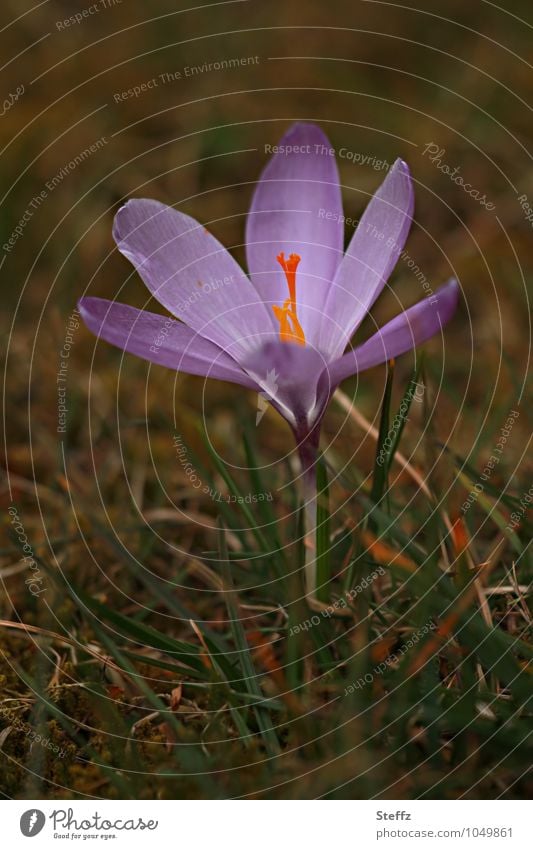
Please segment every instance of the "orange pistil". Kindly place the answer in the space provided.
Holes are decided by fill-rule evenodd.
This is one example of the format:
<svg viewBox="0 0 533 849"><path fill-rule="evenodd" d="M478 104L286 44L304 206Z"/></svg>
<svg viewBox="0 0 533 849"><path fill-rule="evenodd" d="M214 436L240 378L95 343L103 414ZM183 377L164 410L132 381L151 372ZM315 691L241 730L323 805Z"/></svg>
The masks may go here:
<svg viewBox="0 0 533 849"><path fill-rule="evenodd" d="M298 320L296 310L296 271L301 258L296 254L292 253L286 261L283 251L276 258L283 269L285 274L289 291L289 297L284 301L283 306L274 305L272 308L276 318L279 322L280 326L279 332L281 341L288 342L293 342L301 345L305 345L305 336L302 328Z"/></svg>

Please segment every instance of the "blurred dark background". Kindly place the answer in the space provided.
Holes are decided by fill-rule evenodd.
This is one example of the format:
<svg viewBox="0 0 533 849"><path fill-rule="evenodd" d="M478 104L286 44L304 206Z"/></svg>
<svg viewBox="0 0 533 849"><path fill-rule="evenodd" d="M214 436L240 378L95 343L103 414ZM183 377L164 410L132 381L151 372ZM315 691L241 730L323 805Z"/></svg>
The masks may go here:
<svg viewBox="0 0 533 849"><path fill-rule="evenodd" d="M461 311L446 335L444 393L440 414L451 426L458 403L464 404L455 438L467 448L479 437L485 414L504 414L523 382L529 352L529 314L526 289L531 273L531 226L517 196L533 192L530 144L532 31L526 1L501 11L493 3L431 2L419 10L382 2L225 2L188 10L185 4L124 2L85 4L50 2L33 8L24 3L4 3L2 87L7 98L24 85L24 92L2 115L2 245L7 241L36 194L48 193L9 252L3 251L3 333L9 336L8 391L16 406L10 417L9 444L24 469L28 428L23 401L30 383L34 462L46 466L56 449L54 372L67 318L82 293L114 297L140 306L147 301L143 285L113 248L111 225L114 212L127 196L149 196L174 205L203 221L242 261L244 220L255 179L266 160L264 145L275 143L291 122L300 118L321 123L336 149L352 151L356 161L338 156L347 216L357 218L386 172L369 164L404 157L411 167L416 185L416 221L406 249L433 287L456 273L464 289ZM93 341L83 328L76 333L69 372L69 440L85 425L83 407ZM101 344L96 355L93 391L114 380L120 356ZM494 208L491 212L450 179L424 151L430 143L441 151L439 161L459 172ZM420 286L404 261L395 272L394 291L405 305L420 297ZM226 406L248 403L242 391L220 386L208 389ZM362 381L360 403L369 404L384 376L377 369ZM398 311L397 299L388 292L375 307L374 318L380 322ZM157 405L171 403L169 374L151 375L157 386ZM195 406L197 379L185 378L176 391L186 391L187 407ZM146 373L143 363L123 363L123 380ZM231 59L248 63L218 71L204 66ZM71 161L94 143L98 149L69 171ZM107 415L104 389L97 415ZM126 92L144 84L138 97ZM60 175L52 192L45 184ZM126 393L125 405L140 400Z"/></svg>

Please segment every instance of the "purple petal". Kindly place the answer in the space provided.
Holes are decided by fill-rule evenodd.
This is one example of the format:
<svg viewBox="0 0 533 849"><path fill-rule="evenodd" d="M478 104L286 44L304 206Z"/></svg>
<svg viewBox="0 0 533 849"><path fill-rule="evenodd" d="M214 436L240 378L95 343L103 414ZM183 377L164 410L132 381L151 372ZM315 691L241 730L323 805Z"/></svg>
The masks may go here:
<svg viewBox="0 0 533 849"><path fill-rule="evenodd" d="M381 292L402 251L411 225L414 203L412 184L408 167L404 161L398 159L368 205L358 225L331 287L325 305L320 337L320 349L333 358L340 356L357 328Z"/></svg>
<svg viewBox="0 0 533 849"><path fill-rule="evenodd" d="M301 431L312 425L323 411L331 390L331 386L327 378L327 361L316 349L291 343L277 341L267 343L242 363L247 372L261 387L262 393L287 420L292 427Z"/></svg>
<svg viewBox="0 0 533 849"><path fill-rule="evenodd" d="M296 252L301 258L296 279L298 318L310 343L317 342L321 314L330 285L342 256L343 246L342 200L334 151L322 130L313 124L298 123L293 125L280 141L278 149L265 168L256 187L246 225L246 245L248 269L256 288L270 310L273 304L281 305L288 296L286 278L275 258L282 250L286 256Z"/></svg>
<svg viewBox="0 0 533 849"><path fill-rule="evenodd" d="M121 349L157 364L179 371L232 382L257 390L257 385L226 352L182 323L170 318L100 298L86 297L79 301L79 310L86 325L94 334Z"/></svg>
<svg viewBox="0 0 533 849"><path fill-rule="evenodd" d="M224 247L201 225L192 218L154 200L131 200L119 210L115 218L113 234L119 250L133 263L150 291L169 311L203 336L224 348L231 344L231 353L235 356L254 349L276 331L273 316L261 301L254 287L239 266Z"/></svg>
<svg viewBox="0 0 533 849"><path fill-rule="evenodd" d="M336 385L349 376L384 362L414 348L440 331L453 315L458 304L459 288L457 281L452 278L431 296L419 302L389 322L361 346L345 354L329 367L331 382Z"/></svg>

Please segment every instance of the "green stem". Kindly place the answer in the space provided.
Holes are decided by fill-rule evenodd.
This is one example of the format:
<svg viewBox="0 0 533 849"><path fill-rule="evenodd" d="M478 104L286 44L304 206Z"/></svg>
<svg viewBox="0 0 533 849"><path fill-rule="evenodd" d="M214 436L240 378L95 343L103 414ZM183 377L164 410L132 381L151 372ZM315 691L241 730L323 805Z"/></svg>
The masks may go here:
<svg viewBox="0 0 533 849"><path fill-rule="evenodd" d="M320 430L318 423L311 432L297 440L298 450L301 466L301 491L304 504L305 536L305 543L304 547L305 555L305 579L307 594L316 599L316 541L317 507L316 468Z"/></svg>

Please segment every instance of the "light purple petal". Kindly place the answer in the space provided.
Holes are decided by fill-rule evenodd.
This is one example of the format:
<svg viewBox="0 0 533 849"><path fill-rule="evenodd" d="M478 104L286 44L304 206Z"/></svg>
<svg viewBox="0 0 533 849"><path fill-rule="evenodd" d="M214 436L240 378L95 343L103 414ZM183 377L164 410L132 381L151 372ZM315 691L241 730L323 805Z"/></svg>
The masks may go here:
<svg viewBox="0 0 533 849"><path fill-rule="evenodd" d="M266 343L260 350L253 353L242 365L250 375L261 387L262 393L287 420L293 428L301 430L313 424L321 413L328 398L331 387L327 378L327 362L321 354L312 347L277 341Z"/></svg>
<svg viewBox="0 0 533 849"><path fill-rule="evenodd" d="M414 205L413 191L408 165L398 158L368 205L357 227L330 289L325 306L321 329L319 346L329 357L336 358L343 352L355 331L381 292L403 249L411 224Z"/></svg>
<svg viewBox="0 0 533 849"><path fill-rule="evenodd" d="M169 311L203 336L226 349L231 344L231 354L236 357L255 348L276 332L273 316L261 301L253 285L225 248L200 224L190 217L154 200L131 200L119 210L114 220L113 234L119 250L132 262L150 291Z"/></svg>
<svg viewBox="0 0 533 849"><path fill-rule="evenodd" d="M80 300L79 309L85 324L97 336L123 350L160 365L191 374L229 381L257 390L257 385L228 354L184 324L173 319L123 304L93 297L85 297Z"/></svg>
<svg viewBox="0 0 533 849"><path fill-rule="evenodd" d="M255 286L271 312L272 304L281 305L288 296L286 279L276 259L277 255L283 251L287 257L294 252L301 257L296 279L298 318L309 342L313 344L317 341L322 310L343 251L342 200L334 152L328 139L320 128L313 124L295 123L279 142L278 148L261 175L254 194L246 225L246 246L248 269Z"/></svg>
<svg viewBox="0 0 533 849"><path fill-rule="evenodd" d="M458 282L453 278L440 288L432 296L419 302L389 322L361 346L345 354L330 366L329 370L331 382L336 385L349 376L384 362L416 347L440 331L453 315L457 306L459 294Z"/></svg>

